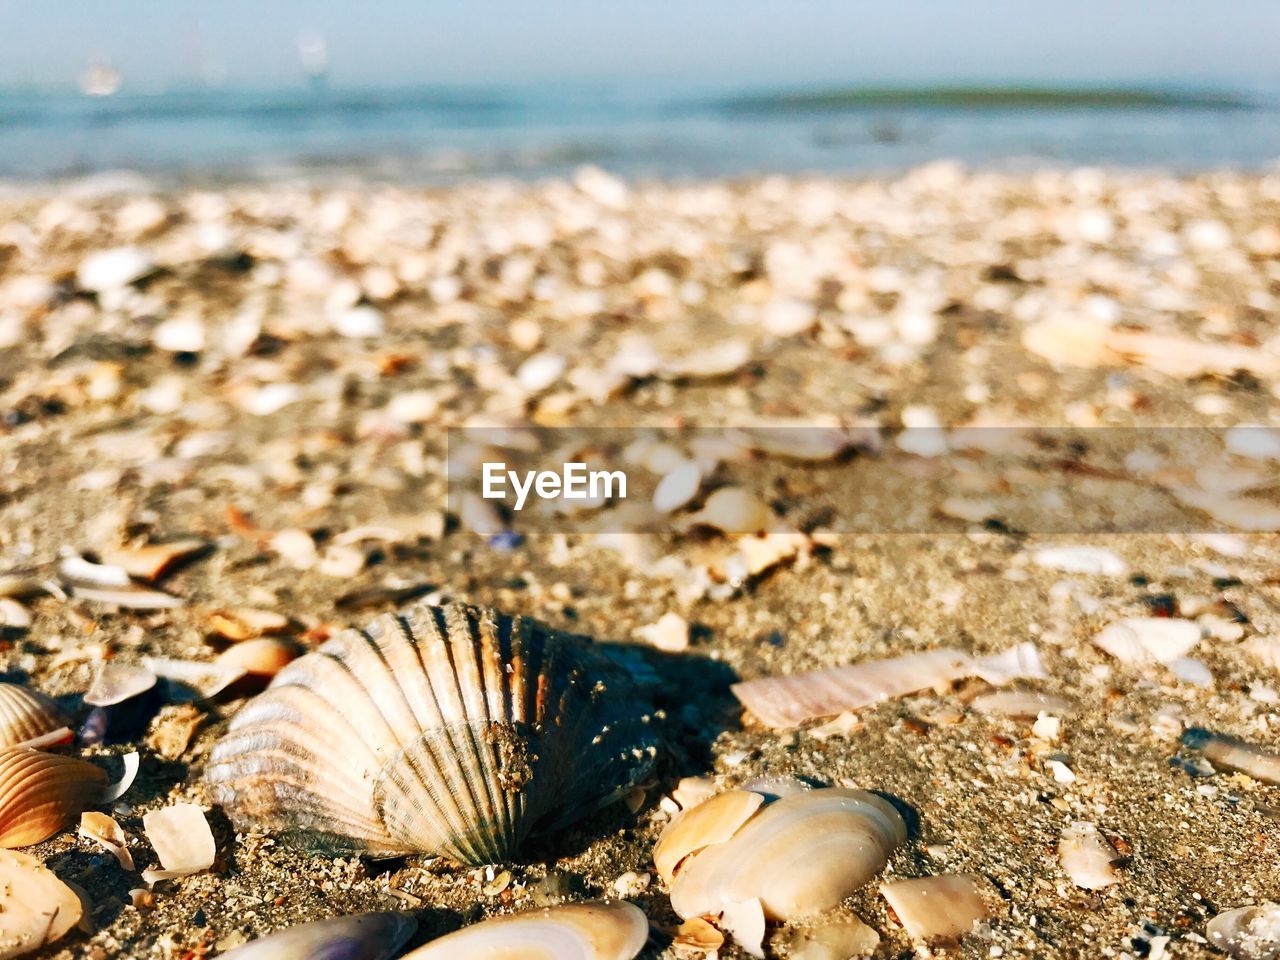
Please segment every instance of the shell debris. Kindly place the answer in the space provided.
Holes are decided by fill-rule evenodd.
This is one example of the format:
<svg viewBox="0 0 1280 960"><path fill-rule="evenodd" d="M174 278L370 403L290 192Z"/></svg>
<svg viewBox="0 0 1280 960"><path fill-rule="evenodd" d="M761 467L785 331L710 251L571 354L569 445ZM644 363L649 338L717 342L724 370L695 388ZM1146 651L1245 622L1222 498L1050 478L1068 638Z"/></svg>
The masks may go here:
<svg viewBox="0 0 1280 960"><path fill-rule="evenodd" d="M880 892L913 940L931 943L956 940L970 933L976 925L986 921L994 915L989 902L994 895L985 879L974 875L942 875L896 881L880 885Z"/></svg>
<svg viewBox="0 0 1280 960"><path fill-rule="evenodd" d="M0 958L18 957L60 940L79 923L82 913L81 900L71 888L33 857L9 850L0 850Z"/></svg>
<svg viewBox="0 0 1280 960"><path fill-rule="evenodd" d="M484 960L488 958L517 955L526 960L633 960L648 941L649 925L643 911L626 901L593 901L547 908L491 918L447 935L409 952L400 960Z"/></svg>
<svg viewBox="0 0 1280 960"><path fill-rule="evenodd" d="M189 803L180 803L146 813L143 818L144 831L158 858L162 869L147 869L142 872L142 879L150 885L162 880L184 877L209 870L217 858L216 844L206 816L199 807Z"/></svg>

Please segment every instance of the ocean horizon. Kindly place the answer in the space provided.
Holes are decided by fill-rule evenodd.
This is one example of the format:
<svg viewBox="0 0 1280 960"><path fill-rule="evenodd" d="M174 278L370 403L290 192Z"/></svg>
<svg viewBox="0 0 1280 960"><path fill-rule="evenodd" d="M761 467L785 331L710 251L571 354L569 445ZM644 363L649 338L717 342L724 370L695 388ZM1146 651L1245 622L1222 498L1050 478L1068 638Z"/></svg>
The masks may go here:
<svg viewBox="0 0 1280 960"><path fill-rule="evenodd" d="M299 178L325 181L348 178L440 186L473 177L545 178L591 163L634 179L738 178L769 174L859 174L893 172L942 158L977 167L1018 170L1085 165L1192 173L1212 169L1268 170L1280 165L1280 95L1270 91L1152 85L965 85L859 86L819 89L693 91L562 87L493 88L422 86L363 88L320 85L258 90L193 88L88 96L73 90L0 90L0 183L18 187L129 171L160 186Z"/></svg>

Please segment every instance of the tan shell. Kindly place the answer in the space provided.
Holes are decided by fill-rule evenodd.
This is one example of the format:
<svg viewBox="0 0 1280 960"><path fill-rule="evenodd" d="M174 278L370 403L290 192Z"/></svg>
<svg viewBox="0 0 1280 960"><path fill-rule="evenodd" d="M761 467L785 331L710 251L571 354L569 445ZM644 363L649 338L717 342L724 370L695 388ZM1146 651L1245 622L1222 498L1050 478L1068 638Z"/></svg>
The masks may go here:
<svg viewBox="0 0 1280 960"><path fill-rule="evenodd" d="M597 901L536 910L493 918L465 928L411 951L401 960L500 960L517 957L521 960L633 960L648 940L648 923L643 912L634 905L621 901Z"/></svg>
<svg viewBox="0 0 1280 960"><path fill-rule="evenodd" d="M993 916L988 900L992 893L986 881L975 875L943 875L904 880L883 884L880 891L912 939L927 942L955 940L970 932L976 924Z"/></svg>
<svg viewBox="0 0 1280 960"><path fill-rule="evenodd" d="M241 670L246 674L259 677L274 677L288 664L298 657L301 652L301 647L292 641L274 638L260 638L241 642L229 648L215 659L217 665Z"/></svg>
<svg viewBox="0 0 1280 960"><path fill-rule="evenodd" d="M797 919L832 908L883 870L892 851L907 838L906 825L896 808L881 796L860 790L823 788L788 793L757 812L726 842L709 846L692 856L676 877L671 890L671 906L680 917L715 914L728 905L759 899L768 919Z"/></svg>
<svg viewBox="0 0 1280 960"><path fill-rule="evenodd" d="M0 683L0 748L8 747L36 738L65 726L67 719L52 699L38 692L18 684Z"/></svg>
<svg viewBox="0 0 1280 960"><path fill-rule="evenodd" d="M79 922L82 912L81 902L77 894L32 856L7 850L0 850L0 960L21 956L60 939Z"/></svg>
<svg viewBox="0 0 1280 960"><path fill-rule="evenodd" d="M22 748L0 749L0 848L14 848L32 845L50 837L79 815L82 810L100 799L108 780L106 772L92 764L79 760Z"/></svg>
<svg viewBox="0 0 1280 960"><path fill-rule="evenodd" d="M214 747L206 774L214 797L238 826L289 835L307 846L330 852L367 852L377 856L427 852L478 865L510 859L534 824L575 819L619 795L646 775L655 757L656 733L625 672L581 641L530 620L463 605L416 606L400 617L378 617L365 632L345 631L282 670L269 689L238 712L226 737Z"/></svg>
<svg viewBox="0 0 1280 960"><path fill-rule="evenodd" d="M664 829L654 850L653 857L657 871L669 884L685 858L707 846L726 841L766 802L764 795L744 790L731 790L713 797L677 815Z"/></svg>
<svg viewBox="0 0 1280 960"><path fill-rule="evenodd" d="M407 914L389 912L348 915L297 925L235 948L220 956L226 960L324 960L329 957L345 960L388 960L413 933L417 925L416 919Z"/></svg>

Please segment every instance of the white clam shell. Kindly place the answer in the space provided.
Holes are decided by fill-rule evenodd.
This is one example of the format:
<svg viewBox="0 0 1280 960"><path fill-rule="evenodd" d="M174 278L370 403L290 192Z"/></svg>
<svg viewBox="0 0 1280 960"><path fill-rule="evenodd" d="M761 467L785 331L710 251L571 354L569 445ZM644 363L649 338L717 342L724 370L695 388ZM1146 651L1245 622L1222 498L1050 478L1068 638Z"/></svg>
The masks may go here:
<svg viewBox="0 0 1280 960"><path fill-rule="evenodd" d="M288 835L326 852L365 852L378 856L425 852L479 865L510 859L535 823L563 823L590 812L642 779L654 761L656 734L627 674L579 640L529 620L458 604L444 607L418 605L399 617L379 617L365 632L345 631L280 671L269 689L238 712L226 737L215 746L206 774L214 796L238 826Z"/></svg>
<svg viewBox="0 0 1280 960"><path fill-rule="evenodd" d="M573 904L492 918L448 935L410 952L401 960L506 960L518 957L522 960L631 960L640 952L648 938L648 923L641 909L622 901Z"/></svg>
<svg viewBox="0 0 1280 960"><path fill-rule="evenodd" d="M672 884L671 906L682 918L718 913L727 905L758 899L768 919L797 919L832 908L881 872L893 850L907 838L907 828L897 809L882 797L865 791L825 788L789 794L758 811L728 841L707 847L689 859Z"/></svg>
<svg viewBox="0 0 1280 960"><path fill-rule="evenodd" d="M388 960L414 932L418 922L410 915L399 913L385 912L336 917L294 926L233 949L222 955L229 960L349 960Z"/></svg>

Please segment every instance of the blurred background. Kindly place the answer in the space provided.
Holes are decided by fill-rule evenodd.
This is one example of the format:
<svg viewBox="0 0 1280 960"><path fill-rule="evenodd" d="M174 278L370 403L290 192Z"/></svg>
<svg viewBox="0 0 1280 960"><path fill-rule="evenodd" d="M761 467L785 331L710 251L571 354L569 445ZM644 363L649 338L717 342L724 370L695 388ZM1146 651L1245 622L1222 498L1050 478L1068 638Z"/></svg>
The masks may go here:
<svg viewBox="0 0 1280 960"><path fill-rule="evenodd" d="M479 175L547 176L590 162L628 176L689 177L738 176L770 171L895 171L938 157L1012 169L1088 163L1194 170L1208 167L1265 168L1280 158L1280 5L1272 0L1190 0L997 3L990 0L914 0L902 3L760 2L729 0L603 4L584 0L413 3L221 2L31 4L0 0L0 180L26 181L132 170L158 181L348 176L432 183Z"/></svg>

